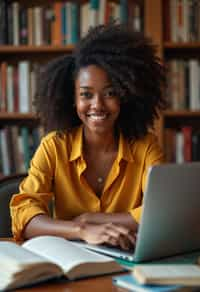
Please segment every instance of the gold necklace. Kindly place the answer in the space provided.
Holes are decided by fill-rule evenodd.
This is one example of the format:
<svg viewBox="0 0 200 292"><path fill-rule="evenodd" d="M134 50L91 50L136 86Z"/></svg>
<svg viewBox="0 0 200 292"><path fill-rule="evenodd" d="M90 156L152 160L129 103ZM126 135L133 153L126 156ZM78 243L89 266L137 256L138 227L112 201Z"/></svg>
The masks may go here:
<svg viewBox="0 0 200 292"><path fill-rule="evenodd" d="M98 177L97 180L97 181L99 184L103 183L103 178L102 177Z"/></svg>

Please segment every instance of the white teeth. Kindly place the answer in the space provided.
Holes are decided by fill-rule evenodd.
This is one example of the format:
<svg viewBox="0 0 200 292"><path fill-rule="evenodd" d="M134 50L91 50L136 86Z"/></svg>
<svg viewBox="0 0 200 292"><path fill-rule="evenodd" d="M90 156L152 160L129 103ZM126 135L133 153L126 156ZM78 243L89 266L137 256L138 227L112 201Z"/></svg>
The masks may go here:
<svg viewBox="0 0 200 292"><path fill-rule="evenodd" d="M101 120L106 118L106 114L101 115L93 114L89 114L89 117L94 120Z"/></svg>

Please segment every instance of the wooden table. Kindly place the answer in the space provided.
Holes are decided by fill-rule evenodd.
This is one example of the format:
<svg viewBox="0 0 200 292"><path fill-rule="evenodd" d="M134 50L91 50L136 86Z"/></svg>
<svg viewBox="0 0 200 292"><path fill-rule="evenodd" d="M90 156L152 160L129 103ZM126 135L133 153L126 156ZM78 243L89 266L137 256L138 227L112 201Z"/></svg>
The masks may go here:
<svg viewBox="0 0 200 292"><path fill-rule="evenodd" d="M73 282L61 281L61 283L57 282L55 284L52 280L50 283L45 283L37 285L33 287L28 288L18 289L17 292L44 292L48 291L55 292L124 292L128 290L124 289L123 289L116 286L112 284L112 276L100 276L102 277L98 277L87 279L75 281Z"/></svg>

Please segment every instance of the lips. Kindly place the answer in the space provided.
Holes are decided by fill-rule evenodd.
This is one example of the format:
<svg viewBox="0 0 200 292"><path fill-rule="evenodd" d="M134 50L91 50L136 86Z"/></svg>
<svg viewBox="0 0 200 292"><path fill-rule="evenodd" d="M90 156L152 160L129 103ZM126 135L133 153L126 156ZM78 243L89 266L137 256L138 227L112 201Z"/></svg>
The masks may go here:
<svg viewBox="0 0 200 292"><path fill-rule="evenodd" d="M105 113L100 113L102 114L98 113L99 114L95 113L90 113L92 114L87 114L87 118L88 117L93 120L96 121L100 121L106 119L108 115Z"/></svg>

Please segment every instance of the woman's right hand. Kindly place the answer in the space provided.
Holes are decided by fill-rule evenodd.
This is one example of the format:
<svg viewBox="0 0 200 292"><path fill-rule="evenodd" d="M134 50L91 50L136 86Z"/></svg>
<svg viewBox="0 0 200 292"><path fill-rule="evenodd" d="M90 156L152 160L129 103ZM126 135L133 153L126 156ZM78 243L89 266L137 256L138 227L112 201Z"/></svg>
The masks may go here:
<svg viewBox="0 0 200 292"><path fill-rule="evenodd" d="M90 224L84 223L86 224L81 224L81 232L80 236L82 240L86 241L87 243L96 245L97 244L106 244L114 246L118 246L123 249L125 250L129 250L129 249L134 247L136 239L136 235L127 228L123 226L114 224L113 223L97 224Z"/></svg>

